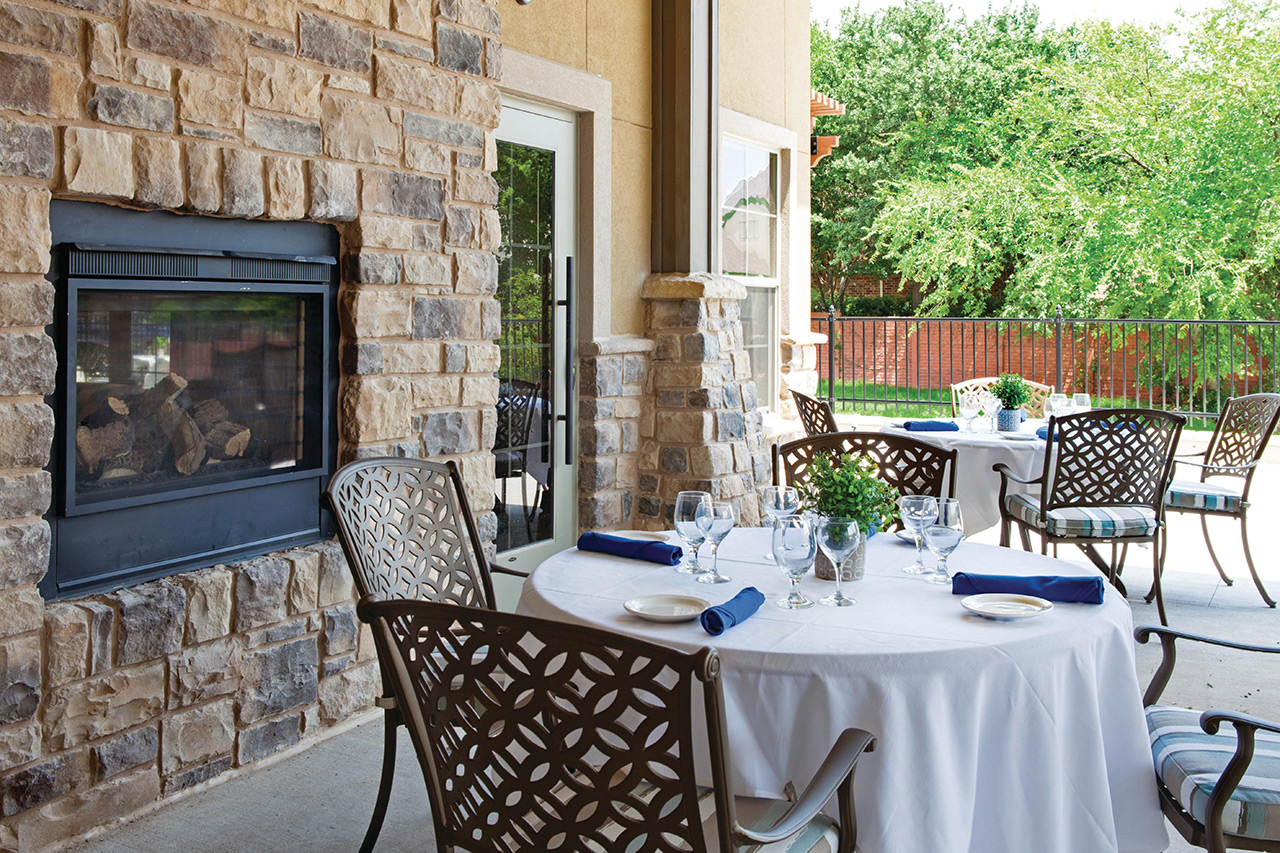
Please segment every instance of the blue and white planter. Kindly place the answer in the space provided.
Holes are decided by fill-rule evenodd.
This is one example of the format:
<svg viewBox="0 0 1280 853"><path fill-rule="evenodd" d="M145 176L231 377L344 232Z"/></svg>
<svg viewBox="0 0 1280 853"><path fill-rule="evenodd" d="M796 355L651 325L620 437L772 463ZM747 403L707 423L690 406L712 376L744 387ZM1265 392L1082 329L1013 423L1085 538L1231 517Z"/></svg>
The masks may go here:
<svg viewBox="0 0 1280 853"><path fill-rule="evenodd" d="M997 430L1004 432L1015 432L1019 430L1022 422L1025 418L1025 412L1021 407L1011 409L1005 408L1001 408L997 414Z"/></svg>

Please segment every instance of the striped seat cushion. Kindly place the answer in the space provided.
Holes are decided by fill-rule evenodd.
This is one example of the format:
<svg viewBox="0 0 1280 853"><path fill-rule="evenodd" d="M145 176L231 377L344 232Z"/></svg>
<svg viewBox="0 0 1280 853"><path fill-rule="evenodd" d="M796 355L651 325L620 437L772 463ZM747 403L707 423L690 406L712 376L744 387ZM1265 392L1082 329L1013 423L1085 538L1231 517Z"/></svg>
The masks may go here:
<svg viewBox="0 0 1280 853"><path fill-rule="evenodd" d="M1199 712L1159 705L1146 708L1147 723L1157 775L1185 810L1201 823L1205 823L1207 802L1214 786L1237 747L1233 726L1223 725L1215 736L1205 733L1199 724ZM1225 831L1252 838L1280 840L1280 735L1260 730L1256 736L1254 757L1244 778L1225 807L1223 826Z"/></svg>
<svg viewBox="0 0 1280 853"><path fill-rule="evenodd" d="M1174 480L1167 491L1164 498L1166 506L1179 508L1200 509L1213 512L1237 512L1241 507L1241 497L1238 489L1227 486L1204 482Z"/></svg>
<svg viewBox="0 0 1280 853"><path fill-rule="evenodd" d="M1036 494L1006 494L1005 505L1009 513L1025 524L1046 531L1050 536L1100 538L1149 536L1156 531L1155 513L1147 507L1075 507L1052 510L1047 513L1047 523L1040 518L1040 498Z"/></svg>

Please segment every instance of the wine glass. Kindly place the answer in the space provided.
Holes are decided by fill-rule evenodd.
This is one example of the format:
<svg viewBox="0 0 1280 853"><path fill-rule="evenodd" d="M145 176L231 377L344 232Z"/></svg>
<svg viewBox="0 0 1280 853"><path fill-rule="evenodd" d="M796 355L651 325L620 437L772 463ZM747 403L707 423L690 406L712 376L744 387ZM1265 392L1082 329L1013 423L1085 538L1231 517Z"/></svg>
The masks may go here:
<svg viewBox="0 0 1280 853"><path fill-rule="evenodd" d="M799 493L794 487L769 485L761 488L761 502L763 510L771 518L771 526L776 527L778 521L793 515L800 509ZM766 559L770 562L776 562L772 553L766 553Z"/></svg>
<svg viewBox="0 0 1280 853"><path fill-rule="evenodd" d="M1063 415L1068 414L1067 407L1071 399L1065 394L1055 393L1048 396L1046 411L1046 415Z"/></svg>
<svg viewBox="0 0 1280 853"><path fill-rule="evenodd" d="M898 507L904 526L913 536L916 547L916 558L913 564L902 568L903 572L911 574L928 574L930 570L922 563L923 528L935 519L938 513L938 500L932 496L922 495L903 495L898 500Z"/></svg>
<svg viewBox="0 0 1280 853"><path fill-rule="evenodd" d="M985 420L984 432L989 432L995 429L996 421L998 413L1002 406L998 398L988 391L979 392L980 411Z"/></svg>
<svg viewBox="0 0 1280 853"><path fill-rule="evenodd" d="M973 432L973 421L978 415L982 408L982 402L979 394L972 392L967 392L960 395L958 403L958 412L965 423L965 432Z"/></svg>
<svg viewBox="0 0 1280 853"><path fill-rule="evenodd" d="M1086 411L1092 408L1090 395L1087 393L1076 393L1073 397L1075 411L1080 412Z"/></svg>
<svg viewBox="0 0 1280 853"><path fill-rule="evenodd" d="M943 499L938 502L938 512L935 520L924 527L923 534L925 542L938 561L936 570L926 579L931 582L941 584L951 584L951 579L946 566L948 557L958 546L963 538L963 524L959 501L955 499Z"/></svg>
<svg viewBox="0 0 1280 853"><path fill-rule="evenodd" d="M698 507L704 503L710 504L712 499L709 493L702 491L682 491L678 493L674 509L674 522L677 533L686 544L687 556L675 570L680 573L697 574L703 571L698 561L698 548L706 538L696 522L696 514Z"/></svg>
<svg viewBox="0 0 1280 853"><path fill-rule="evenodd" d="M804 515L795 515L776 519L772 533L772 551L775 562L786 572L791 582L789 595L774 602L776 606L786 609L804 609L813 606L814 602L800 594L798 581L811 569L817 553L816 526L812 518Z"/></svg>
<svg viewBox="0 0 1280 853"><path fill-rule="evenodd" d="M836 587L834 593L821 599L819 603L828 606L845 607L857 604L854 599L844 596L842 592L842 563L855 552L860 542L860 531L857 523L854 519L821 517L818 521L818 544L834 566Z"/></svg>
<svg viewBox="0 0 1280 853"><path fill-rule="evenodd" d="M718 552L719 546L733 528L735 520L733 505L729 503L709 501L698 505L695 517L697 526L705 538L706 543L711 546L713 559L711 570L698 573L694 579L701 583L716 584L728 582L732 579L718 573Z"/></svg>

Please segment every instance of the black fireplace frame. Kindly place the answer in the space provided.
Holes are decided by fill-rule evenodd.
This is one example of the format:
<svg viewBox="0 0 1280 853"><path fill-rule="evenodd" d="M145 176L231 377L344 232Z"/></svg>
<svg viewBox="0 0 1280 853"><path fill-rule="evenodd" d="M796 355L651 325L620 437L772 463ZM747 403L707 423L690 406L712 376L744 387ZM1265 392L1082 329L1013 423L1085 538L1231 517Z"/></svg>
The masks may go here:
<svg viewBox="0 0 1280 853"><path fill-rule="evenodd" d="M54 200L50 217L54 248L49 279L55 286L55 323L48 328L59 353L57 390L47 401L55 413L54 451L49 466L53 481L53 501L47 516L52 530L51 567L40 587L47 601L113 590L183 571L259 556L332 536L331 520L321 507L322 492L336 466L338 365L337 306L339 239L334 227L316 223L286 223L222 219L157 212L142 213L102 204ZM99 500L75 500L76 355L75 298L84 290L137 290L298 295L321 307L319 318L308 314L307 335L318 335L319 363L306 371L303 391L310 434L304 438L303 458L289 470L202 475L197 483Z"/></svg>

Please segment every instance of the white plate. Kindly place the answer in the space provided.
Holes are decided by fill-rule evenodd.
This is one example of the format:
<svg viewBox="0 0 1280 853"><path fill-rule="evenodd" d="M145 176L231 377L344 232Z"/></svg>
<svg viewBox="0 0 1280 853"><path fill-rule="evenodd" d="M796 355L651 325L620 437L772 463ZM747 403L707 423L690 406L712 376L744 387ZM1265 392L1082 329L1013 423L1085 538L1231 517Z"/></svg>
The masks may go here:
<svg viewBox="0 0 1280 853"><path fill-rule="evenodd" d="M895 536L900 540L915 546L915 538L912 533L905 529L902 529L895 532Z"/></svg>
<svg viewBox="0 0 1280 853"><path fill-rule="evenodd" d="M618 537L636 540L666 542L670 540L668 535L660 532L633 530L624 530L622 531L609 531L609 535L619 536Z"/></svg>
<svg viewBox="0 0 1280 853"><path fill-rule="evenodd" d="M626 610L645 620L665 623L689 621L698 618L705 609L710 606L708 601L694 596L663 594L654 594L629 599L623 604Z"/></svg>
<svg viewBox="0 0 1280 853"><path fill-rule="evenodd" d="M1034 441L1043 440L1034 433L1014 432L1000 432L999 435L1005 439L1017 441Z"/></svg>
<svg viewBox="0 0 1280 853"><path fill-rule="evenodd" d="M1035 617L1053 609L1053 604L1049 601L1035 596L999 593L969 595L961 600L961 605L971 612L987 618L999 620L1011 620Z"/></svg>

